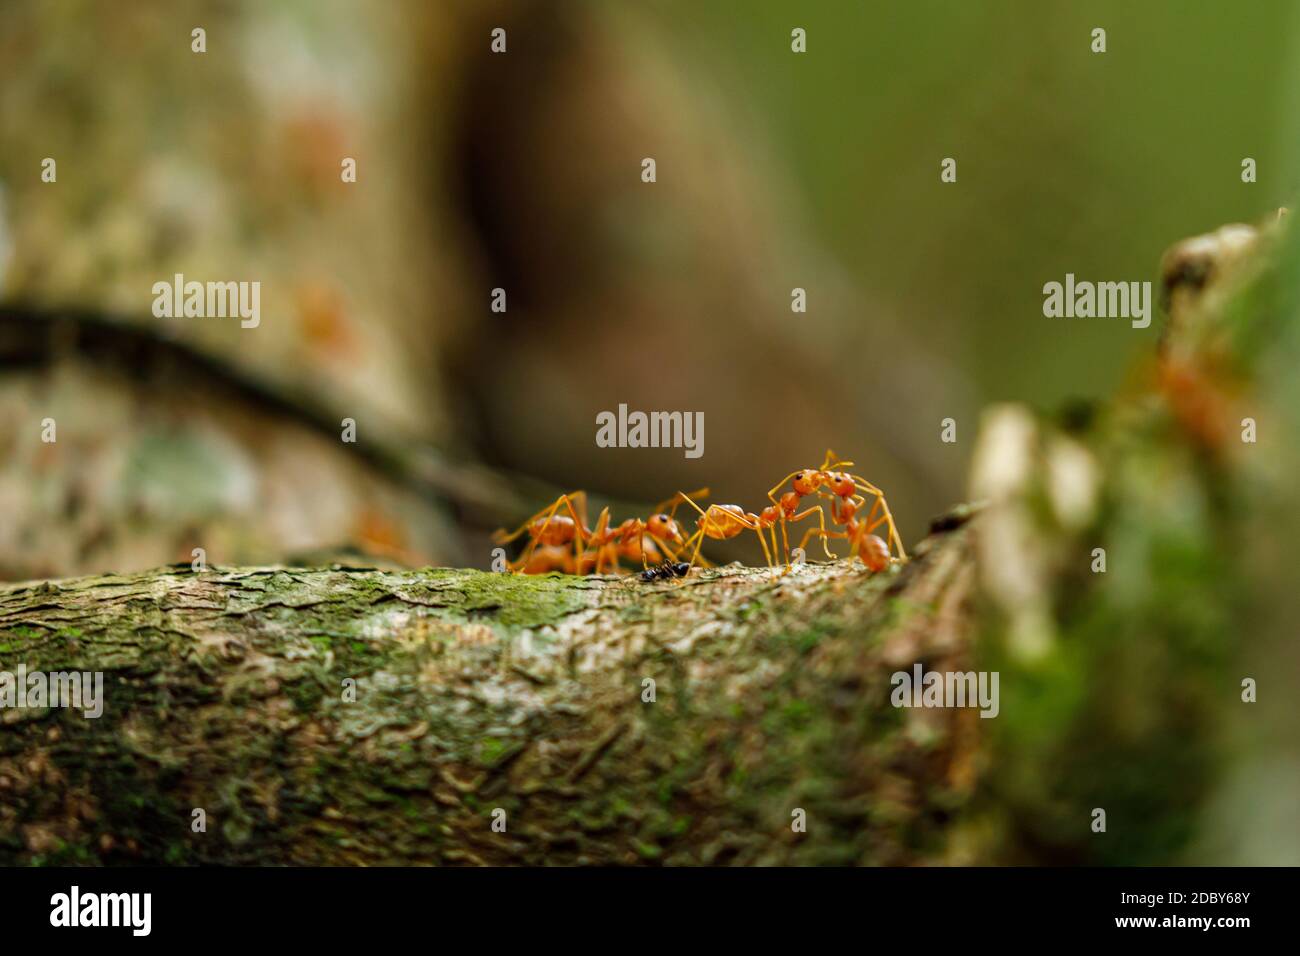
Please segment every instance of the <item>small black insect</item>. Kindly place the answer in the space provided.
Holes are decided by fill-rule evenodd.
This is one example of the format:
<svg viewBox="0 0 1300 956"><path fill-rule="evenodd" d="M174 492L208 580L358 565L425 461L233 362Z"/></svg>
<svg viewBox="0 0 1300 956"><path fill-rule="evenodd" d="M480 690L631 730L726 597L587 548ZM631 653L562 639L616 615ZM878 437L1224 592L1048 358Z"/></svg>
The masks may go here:
<svg viewBox="0 0 1300 956"><path fill-rule="evenodd" d="M690 569L690 564L686 562L669 562L665 561L662 565L644 570L640 575L640 579L646 582L673 577L684 577Z"/></svg>

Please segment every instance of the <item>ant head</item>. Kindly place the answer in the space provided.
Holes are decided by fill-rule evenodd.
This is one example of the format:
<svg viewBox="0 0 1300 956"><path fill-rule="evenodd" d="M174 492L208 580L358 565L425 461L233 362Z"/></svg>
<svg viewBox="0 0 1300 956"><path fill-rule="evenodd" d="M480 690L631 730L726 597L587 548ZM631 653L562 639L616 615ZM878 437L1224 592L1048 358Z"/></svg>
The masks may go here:
<svg viewBox="0 0 1300 956"><path fill-rule="evenodd" d="M822 473L812 470L804 470L794 474L792 483L795 492L801 496L809 495L815 492L822 482Z"/></svg>
<svg viewBox="0 0 1300 956"><path fill-rule="evenodd" d="M826 475L826 483L830 491L837 496L846 498L854 494L856 487L854 480L844 472L834 472Z"/></svg>
<svg viewBox="0 0 1300 956"><path fill-rule="evenodd" d="M680 526L672 517L665 513L659 513L651 516L646 522L646 529L651 536L660 540L680 541L681 537Z"/></svg>

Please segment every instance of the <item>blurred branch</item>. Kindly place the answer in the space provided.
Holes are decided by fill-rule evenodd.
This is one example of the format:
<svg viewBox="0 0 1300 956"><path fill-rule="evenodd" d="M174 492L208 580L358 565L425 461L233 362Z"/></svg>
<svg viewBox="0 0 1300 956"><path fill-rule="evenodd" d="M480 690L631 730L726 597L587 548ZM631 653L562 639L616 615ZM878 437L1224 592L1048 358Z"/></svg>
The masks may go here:
<svg viewBox="0 0 1300 956"><path fill-rule="evenodd" d="M161 377L217 401L235 399L266 414L287 417L323 435L337 440L344 412L331 407L326 397L303 390L274 388L236 367L169 335L95 311L61 309L57 311L17 304L0 305L0 369L43 368L72 353L140 377ZM453 459L432 446L413 439L380 422L367 422L355 441L342 446L394 480L422 494L447 501L475 519L488 523L508 520L525 507L513 479L479 465Z"/></svg>

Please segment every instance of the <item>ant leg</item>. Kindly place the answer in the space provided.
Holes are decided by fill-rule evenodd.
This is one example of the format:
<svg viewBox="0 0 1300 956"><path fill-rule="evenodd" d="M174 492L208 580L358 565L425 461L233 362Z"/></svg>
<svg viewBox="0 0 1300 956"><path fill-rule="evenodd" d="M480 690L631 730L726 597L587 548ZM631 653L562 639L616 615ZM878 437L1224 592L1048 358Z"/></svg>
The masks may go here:
<svg viewBox="0 0 1300 956"><path fill-rule="evenodd" d="M679 562L684 553L689 550L689 542L693 537L685 540L679 545L675 542L657 538L653 539L663 551L667 559L673 562ZM699 567L710 568L714 567L713 563L701 554L698 560Z"/></svg>
<svg viewBox="0 0 1300 956"><path fill-rule="evenodd" d="M799 469L788 474L767 492L767 497L780 515L782 538L787 567L789 566L789 556L790 552L784 512L775 494L779 490L792 478L804 469ZM776 547L775 538L775 529L773 529L773 551Z"/></svg>
<svg viewBox="0 0 1300 956"><path fill-rule="evenodd" d="M535 536L533 537L521 558L525 564L554 519L559 507L563 504L574 523L574 558L575 570L580 570L581 555L584 548L583 540L586 530L572 504L572 497L580 495L585 502L585 494L580 491L562 495L548 509L542 509L546 514L545 520Z"/></svg>
<svg viewBox="0 0 1300 956"><path fill-rule="evenodd" d="M849 474L849 476L854 482L858 489L872 495L883 497L883 492L873 484L862 477L854 474Z"/></svg>
<svg viewBox="0 0 1300 956"><path fill-rule="evenodd" d="M653 540L661 547L671 560L677 561L681 555L690 550L691 542L695 541L695 534L681 540L680 547L677 543L651 536ZM673 499L667 499L673 504L669 512L670 517L675 516L676 509L684 502L690 504L702 516L706 513L692 499L691 495L679 492ZM699 565L706 568L715 566L709 560L700 556L698 560ZM709 488L704 488L690 494L696 495L709 493ZM663 502L655 511L662 510ZM694 567L695 558L691 563Z"/></svg>
<svg viewBox="0 0 1300 956"><path fill-rule="evenodd" d="M876 505L874 505L865 522L865 526L864 535L872 533L874 530L887 522L887 517L883 515L873 521L873 517L877 514L879 503L878 499Z"/></svg>
<svg viewBox="0 0 1300 956"><path fill-rule="evenodd" d="M670 498L656 504L651 513L657 513L668 509L668 513L671 518L675 518L676 510L688 496L685 492L679 492ZM711 492L707 486L689 493L689 496L707 498Z"/></svg>
<svg viewBox="0 0 1300 956"><path fill-rule="evenodd" d="M705 510L701 509L699 505L695 503L689 495L679 492L679 495L682 500L689 504L699 513L702 518L706 516Z"/></svg>
<svg viewBox="0 0 1300 956"><path fill-rule="evenodd" d="M873 522L873 520L880 509L882 498L876 498L864 521L865 524L869 525L869 530L873 529L885 521L883 516Z"/></svg>
<svg viewBox="0 0 1300 956"><path fill-rule="evenodd" d="M700 558L699 553L704 535L704 529L700 528L686 540L681 550L684 552L690 549L690 542L698 540L695 554L690 563L693 568L697 562L702 562L702 566L709 567L714 566L705 559ZM706 512L685 493L679 493L680 498L697 511L701 517L707 517Z"/></svg>
<svg viewBox="0 0 1300 956"><path fill-rule="evenodd" d="M561 495L550 507L544 507L524 521L521 525L512 532L506 533L503 529L499 529L491 535L493 542L499 544L509 543L519 537L528 530L535 521L545 515L553 514L555 509L565 496Z"/></svg>
<svg viewBox="0 0 1300 956"><path fill-rule="evenodd" d="M696 497L707 498L710 494L710 488L706 486L689 493L679 492L669 499L658 504L654 510L656 512L662 511L669 504L668 512L669 518L675 521L677 510L684 501L691 503L702 514L699 508L692 499ZM655 540L663 547L670 560L675 562L679 560L679 556L688 549L689 538L683 539L680 548L675 548L671 542L655 538ZM700 558L701 567L713 567L711 562L704 558Z"/></svg>
<svg viewBox="0 0 1300 956"><path fill-rule="evenodd" d="M538 534L538 539L544 534L554 518L560 504L563 504L574 524L573 547L574 569L576 573L581 570L581 558L585 548L584 538L588 533L583 519L575 509L573 503L574 498L578 498L582 501L585 512L585 492L577 491L572 493L561 496L552 507L551 512L547 517Z"/></svg>
<svg viewBox="0 0 1300 956"><path fill-rule="evenodd" d="M565 496L569 501L569 510L572 515L575 505L577 513L573 515L579 526L583 528L587 528L587 496L585 490L578 490Z"/></svg>
<svg viewBox="0 0 1300 956"><path fill-rule="evenodd" d="M840 459L833 450L828 448L825 456L819 470L824 472L833 467L840 469L853 466L853 462L844 461Z"/></svg>
<svg viewBox="0 0 1300 956"><path fill-rule="evenodd" d="M774 494L778 491L793 477L806 469L797 469L787 475L767 492L767 496L773 505L779 506L779 502Z"/></svg>
<svg viewBox="0 0 1300 956"><path fill-rule="evenodd" d="M664 560L664 554L668 552L666 546L646 530L642 530L639 537L639 548L644 570L648 569L649 565L647 554L653 553L656 565ZM649 553L646 545L649 544ZM661 547L665 549L661 552Z"/></svg>
<svg viewBox="0 0 1300 956"><path fill-rule="evenodd" d="M830 560L835 560L836 556L830 551L826 542L826 538L828 534L825 522L825 515L822 506L815 505L798 514L795 515L790 518L791 523L796 522L816 512L818 516L824 552ZM807 541L807 535L805 535L804 542L801 546L802 548Z"/></svg>
<svg viewBox="0 0 1300 956"><path fill-rule="evenodd" d="M707 497L711 492L707 486L688 493L679 492L670 498L656 504L651 514L662 512L666 509L669 518L675 520L677 511L684 502L689 502L701 515L705 514L692 499L696 497ZM655 543L661 548L670 560L677 561L682 553L689 549L689 538L683 539L678 543L650 535ZM701 565L705 567L714 566L706 559L701 559Z"/></svg>
<svg viewBox="0 0 1300 956"><path fill-rule="evenodd" d="M898 532L887 502L882 494L880 501L889 530L889 535L892 543L897 549L900 560L907 561L907 556L900 535Z"/></svg>
<svg viewBox="0 0 1300 956"><path fill-rule="evenodd" d="M759 540L766 558L768 567L773 568L772 552L769 550L766 539L763 537L761 525L757 520L748 516L730 513L730 517L738 523L745 527L755 532Z"/></svg>
<svg viewBox="0 0 1300 956"><path fill-rule="evenodd" d="M586 496L585 491L578 491L565 496L565 506L574 524L574 534L573 539L575 571L581 573L581 562L582 556L586 549L585 537L590 541L590 534L586 525ZM580 500L581 504L580 510L575 510L573 502L575 499Z"/></svg>
<svg viewBox="0 0 1300 956"><path fill-rule="evenodd" d="M661 550L664 560L677 561L680 552L674 546L673 542L650 535L648 531L647 534L659 549Z"/></svg>
<svg viewBox="0 0 1300 956"><path fill-rule="evenodd" d="M534 551L539 543L541 535L549 525L561 501L565 496L561 495L548 509L544 509L532 518L526 526L530 534L530 540L519 559L520 567L526 567ZM532 525L544 512L546 516L545 521L540 531L534 534L532 530Z"/></svg>
<svg viewBox="0 0 1300 956"><path fill-rule="evenodd" d="M684 546L684 550L689 549L692 541L695 541L695 550L692 556L688 569L687 574L689 574L689 570L695 566L699 558L704 534L703 529L699 529L689 538Z"/></svg>
<svg viewBox="0 0 1300 956"><path fill-rule="evenodd" d="M838 531L829 531L823 528L809 528L805 534L799 548L805 549L809 538L814 535L818 535L822 537L824 546L827 538L848 539L848 532ZM838 560L838 557L833 555L833 559Z"/></svg>
<svg viewBox="0 0 1300 956"><path fill-rule="evenodd" d="M897 549L900 560L907 560L906 552L891 513L883 492L856 476L851 476L857 485L862 489L876 496L878 503L882 509L889 528L889 540L891 545Z"/></svg>
<svg viewBox="0 0 1300 956"><path fill-rule="evenodd" d="M658 548L662 551L663 557L667 560L676 562L685 546L684 541L680 548L677 543L668 539L660 538L647 532L647 534Z"/></svg>
<svg viewBox="0 0 1300 956"><path fill-rule="evenodd" d="M690 549L690 542L698 540L696 553L691 562L692 568L697 563L697 559L703 561L703 567L713 567L706 559L699 559L699 547L702 543L705 529L701 528L687 540L682 549L684 551ZM680 493L680 497L689 504L703 517L707 518L706 512L685 493ZM757 528L757 524L752 524L746 519L738 519L740 523L749 528ZM766 551L766 542L764 546Z"/></svg>

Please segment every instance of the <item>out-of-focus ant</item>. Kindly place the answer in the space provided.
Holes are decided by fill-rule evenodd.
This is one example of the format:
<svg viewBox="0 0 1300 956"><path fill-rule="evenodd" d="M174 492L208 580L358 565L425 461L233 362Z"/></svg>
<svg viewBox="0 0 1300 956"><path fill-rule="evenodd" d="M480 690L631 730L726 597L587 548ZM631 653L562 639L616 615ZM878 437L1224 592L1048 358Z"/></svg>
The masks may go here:
<svg viewBox="0 0 1300 956"><path fill-rule="evenodd" d="M540 510L512 532L506 533L503 528L494 533L493 541L498 544L506 544L526 533L531 539L518 560L507 565L511 571L529 574L539 574L554 570L567 570L578 565L591 533L586 526L586 492L579 490L558 497L551 505ZM563 509L567 514L559 513Z"/></svg>
<svg viewBox="0 0 1300 956"><path fill-rule="evenodd" d="M586 492L576 491L559 497L549 506L542 509L512 532L499 531L493 536L497 544L508 543L526 533L530 540L520 558L508 565L510 570L528 574L539 574L555 571L578 574L601 573L620 570L622 560L640 560L644 569L666 558L674 561L685 544L675 513L685 496L680 494L657 504L647 519L633 518L612 526L608 507L602 509L594 529L586 524ZM708 495L708 488L695 491L696 496Z"/></svg>
<svg viewBox="0 0 1300 956"><path fill-rule="evenodd" d="M588 537L588 545L601 556L596 559L598 566L608 563L617 568L619 559L640 560L644 569L665 559L676 560L680 546L684 546L684 539L675 515L686 496L680 493L654 506L647 519L631 518L611 528L608 507L602 510L595 529ZM703 488L691 493L698 496L707 496L709 489Z"/></svg>

